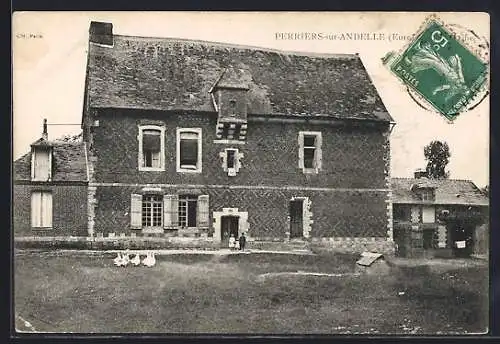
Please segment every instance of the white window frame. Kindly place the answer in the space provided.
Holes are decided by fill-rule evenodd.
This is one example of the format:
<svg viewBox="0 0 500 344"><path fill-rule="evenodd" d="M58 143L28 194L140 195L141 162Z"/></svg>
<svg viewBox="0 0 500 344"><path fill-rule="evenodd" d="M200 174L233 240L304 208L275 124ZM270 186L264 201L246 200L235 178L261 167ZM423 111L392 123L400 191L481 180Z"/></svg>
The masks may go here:
<svg viewBox="0 0 500 344"><path fill-rule="evenodd" d="M202 173L202 128L177 128L176 133L176 171L184 173ZM193 133L197 134L198 139L197 160L197 164L191 168L181 166L180 141L182 133Z"/></svg>
<svg viewBox="0 0 500 344"><path fill-rule="evenodd" d="M157 125L140 125L138 128L138 137L137 135L138 141L138 171L165 171L165 127ZM155 130L160 131L160 167L148 167L144 166L143 149L143 130Z"/></svg>
<svg viewBox="0 0 500 344"><path fill-rule="evenodd" d="M51 181L52 179L52 148L45 148L45 149L34 147L32 151L31 162L31 179L34 181ZM41 149L49 151L48 152L48 179L41 179L35 175L35 170L36 152Z"/></svg>
<svg viewBox="0 0 500 344"><path fill-rule="evenodd" d="M148 193L142 195L141 208L141 222L143 230L148 231L157 229L163 231L163 225L164 221L163 216L164 211L163 206L163 195L155 193ZM154 217L153 212L153 203L160 206L160 224L156 225L150 225L152 226L145 225L144 221L144 217L148 218L150 222L153 222ZM149 211L146 214L144 208L146 203L150 203ZM149 197L154 197L159 198L156 200L148 200Z"/></svg>
<svg viewBox="0 0 500 344"><path fill-rule="evenodd" d="M51 229L53 226L53 196L51 191L38 190L31 193L31 227L37 229ZM35 217L35 210L37 213L37 217ZM48 194L47 198L43 197ZM34 199L37 197L38 201Z"/></svg>
<svg viewBox="0 0 500 344"><path fill-rule="evenodd" d="M224 151L219 153L219 155L222 160L222 167L224 171L229 175L227 176L236 176L239 171L241 167L241 160L244 156L244 154L239 152L238 148L231 147L229 148L225 148ZM234 157L234 167L230 168L227 166L229 154L227 152L231 150L235 152Z"/></svg>
<svg viewBox="0 0 500 344"><path fill-rule="evenodd" d="M322 167L322 133L319 131L300 131L298 139L299 147L299 168L302 169L303 173L308 174L318 174ZM311 168L306 168L304 164L304 136L316 136L316 142L314 162L315 167Z"/></svg>
<svg viewBox="0 0 500 344"><path fill-rule="evenodd" d="M199 215L198 214L199 209L198 208L199 201L198 196L190 195L179 195L178 212L178 220L179 228L184 228L188 229L197 228L198 225L197 220ZM195 226L188 226L188 220L189 216L188 214L189 210L188 202L192 202L196 200L196 217ZM183 213L181 215L181 208Z"/></svg>
<svg viewBox="0 0 500 344"><path fill-rule="evenodd" d="M421 200L424 202L433 202L435 198L434 191L433 189L423 189L421 192Z"/></svg>

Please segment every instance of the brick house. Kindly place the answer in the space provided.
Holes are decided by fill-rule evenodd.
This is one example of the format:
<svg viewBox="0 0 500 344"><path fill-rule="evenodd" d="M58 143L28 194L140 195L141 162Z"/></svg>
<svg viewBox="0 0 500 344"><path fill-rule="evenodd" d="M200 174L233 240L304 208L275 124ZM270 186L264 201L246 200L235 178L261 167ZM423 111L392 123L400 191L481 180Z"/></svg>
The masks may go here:
<svg viewBox="0 0 500 344"><path fill-rule="evenodd" d="M394 233L394 240L397 245L397 255L409 257L422 256L428 257L441 256L445 257L462 256L468 256L472 254L485 254L489 253L488 234L488 222L489 200L470 180L442 179L428 179L422 176L422 172L415 172L415 178L392 178Z"/></svg>
<svg viewBox="0 0 500 344"><path fill-rule="evenodd" d="M76 142L49 141L47 137L47 125L45 120L42 137L33 143L29 152L15 161L13 167L13 224L15 237L45 237L87 236L87 191L88 179L85 146L84 141Z"/></svg>
<svg viewBox="0 0 500 344"><path fill-rule="evenodd" d="M393 251L389 136L393 123L358 55L294 53L234 45L188 40L114 35L112 23L91 22L90 29L82 122L83 136L88 158L89 184L87 197L88 237L135 237L190 238L225 246L229 236L245 233L250 242L314 242L343 249Z"/></svg>

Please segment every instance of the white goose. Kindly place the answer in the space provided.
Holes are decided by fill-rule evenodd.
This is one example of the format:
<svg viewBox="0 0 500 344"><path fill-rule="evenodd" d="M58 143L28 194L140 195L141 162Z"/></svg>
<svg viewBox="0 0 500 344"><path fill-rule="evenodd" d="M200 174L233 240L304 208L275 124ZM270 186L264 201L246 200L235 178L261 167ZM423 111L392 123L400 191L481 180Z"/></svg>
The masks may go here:
<svg viewBox="0 0 500 344"><path fill-rule="evenodd" d="M142 264L148 267L151 267L155 265L156 261L155 257L153 252L148 252L145 259L142 262Z"/></svg>
<svg viewBox="0 0 500 344"><path fill-rule="evenodd" d="M121 253L119 251L117 255L117 256L113 261L115 266L122 266L123 264L123 257Z"/></svg>
<svg viewBox="0 0 500 344"><path fill-rule="evenodd" d="M135 266L141 265L140 264L141 262L139 254L135 254L135 255L131 260L130 262Z"/></svg>
<svg viewBox="0 0 500 344"><path fill-rule="evenodd" d="M127 252L123 255L123 261L122 266L127 266L130 261L130 255L127 250Z"/></svg>

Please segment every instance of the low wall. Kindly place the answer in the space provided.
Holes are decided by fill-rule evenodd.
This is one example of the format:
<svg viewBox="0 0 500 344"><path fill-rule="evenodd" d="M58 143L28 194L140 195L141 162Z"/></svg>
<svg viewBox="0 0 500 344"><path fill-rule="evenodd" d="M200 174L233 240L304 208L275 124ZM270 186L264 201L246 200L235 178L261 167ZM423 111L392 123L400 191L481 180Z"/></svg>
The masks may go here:
<svg viewBox="0 0 500 344"><path fill-rule="evenodd" d="M164 237L160 236L140 237L121 236L109 237L29 237L15 237L15 248L28 249L36 248L41 249L90 249L94 250L123 249L197 249L216 250L221 248L220 242L216 241L213 237ZM324 251L354 253L360 253L366 251L378 252L390 255L394 254L394 243L382 238L338 238L313 238L309 240L285 241L281 238L261 238L248 240L246 247L249 249L285 251L300 250Z"/></svg>

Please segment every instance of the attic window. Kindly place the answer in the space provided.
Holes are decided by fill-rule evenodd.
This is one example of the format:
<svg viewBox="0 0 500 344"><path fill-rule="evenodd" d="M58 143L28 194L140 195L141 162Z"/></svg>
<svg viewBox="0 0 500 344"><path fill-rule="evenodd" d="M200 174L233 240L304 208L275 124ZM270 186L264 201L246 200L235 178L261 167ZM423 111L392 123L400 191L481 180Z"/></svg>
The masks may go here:
<svg viewBox="0 0 500 344"><path fill-rule="evenodd" d="M236 116L236 101L234 100L230 100L229 103L230 108L229 111L229 115L232 116Z"/></svg>
<svg viewBox="0 0 500 344"><path fill-rule="evenodd" d="M421 197L422 201L434 201L434 190L430 189L424 189L422 190L421 191Z"/></svg>
<svg viewBox="0 0 500 344"><path fill-rule="evenodd" d="M34 147L32 154L32 181L50 181L52 176L51 166L52 164L52 153L50 147Z"/></svg>
<svg viewBox="0 0 500 344"><path fill-rule="evenodd" d="M158 126L141 126L139 129L139 170L148 171L160 171L164 170L164 161L165 149L164 134L165 128Z"/></svg>

